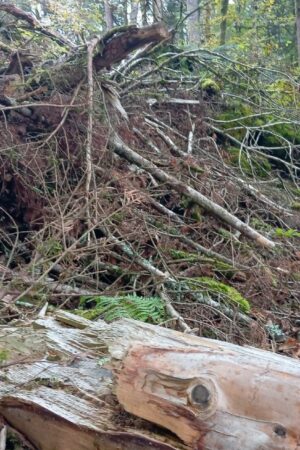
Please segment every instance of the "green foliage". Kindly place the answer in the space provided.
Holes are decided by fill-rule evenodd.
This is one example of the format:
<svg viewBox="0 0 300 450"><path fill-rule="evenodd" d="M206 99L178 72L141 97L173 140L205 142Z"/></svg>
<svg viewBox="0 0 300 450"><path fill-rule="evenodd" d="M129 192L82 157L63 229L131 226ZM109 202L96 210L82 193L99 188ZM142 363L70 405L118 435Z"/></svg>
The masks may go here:
<svg viewBox="0 0 300 450"><path fill-rule="evenodd" d="M63 250L62 244L58 241L53 238L49 238L41 243L38 247L38 250L41 255L45 257L54 257L60 255Z"/></svg>
<svg viewBox="0 0 300 450"><path fill-rule="evenodd" d="M291 229L285 230L281 228L276 228L275 233L277 237L284 238L299 238L300 236L300 232L294 229Z"/></svg>
<svg viewBox="0 0 300 450"><path fill-rule="evenodd" d="M164 304L160 298L156 297L144 297L133 295L122 295L114 297L103 296L87 297L81 297L80 304L80 308L75 312L90 320L96 318L101 317L107 322L122 318L129 318L157 324L165 320L166 316Z"/></svg>
<svg viewBox="0 0 300 450"><path fill-rule="evenodd" d="M53 26L64 31L64 32L70 38L78 40L78 42L82 42L82 39L86 39L93 33L99 33L103 25L103 13L99 7L99 2L94 0L75 2L68 0L49 0L49 13Z"/></svg>
<svg viewBox="0 0 300 450"><path fill-rule="evenodd" d="M279 79L272 83L267 87L267 90L270 94L271 98L275 100L283 106L291 106L299 103L299 93L296 86L292 84L290 80L284 79Z"/></svg>
<svg viewBox="0 0 300 450"><path fill-rule="evenodd" d="M238 306L243 312L248 313L251 308L248 300L243 297L235 288L219 281L213 278L207 277L200 277L189 280L189 284L194 290L199 288L208 291L212 295L217 295L225 300Z"/></svg>

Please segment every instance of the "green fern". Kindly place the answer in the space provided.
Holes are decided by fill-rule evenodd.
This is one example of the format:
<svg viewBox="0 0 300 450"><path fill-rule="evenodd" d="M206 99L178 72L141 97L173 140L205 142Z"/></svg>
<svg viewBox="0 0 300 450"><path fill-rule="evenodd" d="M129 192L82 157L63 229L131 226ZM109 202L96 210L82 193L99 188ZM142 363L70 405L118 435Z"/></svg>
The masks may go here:
<svg viewBox="0 0 300 450"><path fill-rule="evenodd" d="M112 297L102 296L92 297L88 296L81 297L80 306L76 313L88 319L94 319L100 317L109 322L121 318L131 318L142 321L156 324L165 320L166 316L164 304L160 298L156 297L142 297L134 295L120 295L122 296Z"/></svg>

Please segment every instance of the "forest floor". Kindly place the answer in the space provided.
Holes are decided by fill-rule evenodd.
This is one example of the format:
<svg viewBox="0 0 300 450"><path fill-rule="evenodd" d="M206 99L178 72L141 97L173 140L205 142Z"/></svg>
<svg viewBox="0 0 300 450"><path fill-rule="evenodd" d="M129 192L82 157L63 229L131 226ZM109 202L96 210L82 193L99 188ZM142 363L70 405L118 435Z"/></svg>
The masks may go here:
<svg viewBox="0 0 300 450"><path fill-rule="evenodd" d="M230 317L212 305L199 302L186 291L168 293L173 305L188 326L198 335L288 352L297 356L300 352L299 290L300 272L300 240L295 224L300 223L300 214L296 209L285 214L263 203L259 198L249 194L238 181L241 176L239 167L234 167L232 155L227 149L228 143L208 128L205 117L219 106L210 100L204 102L200 91L198 99L181 90L172 92L172 98L199 100L199 105L152 102L142 96L145 91L141 90L140 97L127 96L122 102L130 121L120 120L116 127L124 142L186 185L191 186L270 238L277 244L273 250L261 248L208 213L183 194L156 180L144 170L113 154L108 145L108 137L111 131L107 123L96 120L93 136L93 175L89 198L89 210L97 224L87 237L86 198L82 170L85 122L87 118L76 111L71 113L55 137L57 147L38 143L33 139L25 144L18 120L9 118L9 123L2 122L2 146L7 148L1 155L2 265L2 323L36 314L47 300L50 306L74 310L80 306L88 317L105 317L105 307L98 311L94 297L123 297L123 302L130 301L132 293L141 298L156 298L161 280L150 273L105 233L104 228L131 247L137 255L178 280L186 282L194 289L218 301L229 305L234 314ZM291 181L279 177L273 171L265 178L243 178L275 203L284 207L291 202L286 187ZM163 315L154 303L148 310L135 312L137 317L174 327L177 322ZM43 111L52 127L58 126L60 117L58 108L45 105ZM247 324L240 322L236 314L243 308L237 294L249 302L250 309L245 311L252 320ZM194 131L192 152L183 157L176 156L176 148L186 153L192 123ZM195 243L222 256L205 254L194 247ZM48 103L63 102L67 99L55 96ZM123 307L124 315L130 315L130 310ZM116 317L123 314L116 309ZM226 290L226 285L236 290Z"/></svg>
<svg viewBox="0 0 300 450"><path fill-rule="evenodd" d="M159 76L155 79L125 77L112 85L112 76L96 81L92 115L85 101L90 93L87 85L80 85L71 93L55 89L49 94L40 85L28 95L20 86L20 77L12 74L6 81L4 94L20 98L19 107L4 107L0 122L1 144L0 162L1 254L1 324L34 317L44 308L64 308L92 319L100 317L110 320L120 317L131 317L209 337L279 351L295 357L300 356L300 224L298 172L292 176L274 158L233 146L227 135L216 127L218 116L228 107L221 93L201 87L193 75L176 81ZM187 188L197 192L276 245L264 246L222 220L222 215L214 214L188 194ZM115 151L113 139L117 134L122 145L144 159L141 164L133 162L123 150ZM121 106L114 90L117 84L120 91ZM29 98L32 104L22 102L22 98Z"/></svg>

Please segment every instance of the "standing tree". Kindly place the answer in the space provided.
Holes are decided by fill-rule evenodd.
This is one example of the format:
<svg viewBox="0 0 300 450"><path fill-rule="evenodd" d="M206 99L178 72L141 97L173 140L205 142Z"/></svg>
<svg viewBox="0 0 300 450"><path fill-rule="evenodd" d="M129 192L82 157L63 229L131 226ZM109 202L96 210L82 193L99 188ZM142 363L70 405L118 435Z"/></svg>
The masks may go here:
<svg viewBox="0 0 300 450"><path fill-rule="evenodd" d="M142 23L144 26L148 25L148 14L150 7L149 0L141 0L140 7L141 5L142 19Z"/></svg>
<svg viewBox="0 0 300 450"><path fill-rule="evenodd" d="M162 20L163 18L163 4L162 0L153 0L152 4L153 10L153 18L154 22L157 22Z"/></svg>
<svg viewBox="0 0 300 450"><path fill-rule="evenodd" d="M131 0L130 5L130 15L129 19L130 23L135 24L137 23L137 20L139 8L139 3L135 0Z"/></svg>
<svg viewBox="0 0 300 450"><path fill-rule="evenodd" d="M104 0L105 18L106 25L107 29L109 29L113 28L113 17L111 5L109 1L108 0Z"/></svg>
<svg viewBox="0 0 300 450"><path fill-rule="evenodd" d="M187 12L188 16L187 21L187 25L188 41L190 45L199 45L201 41L201 34L199 21L200 17L199 10L199 4L198 0L187 0Z"/></svg>
<svg viewBox="0 0 300 450"><path fill-rule="evenodd" d="M227 21L227 17L229 2L229 0L222 0L221 3L221 15L220 34L220 46L225 45L226 41Z"/></svg>
<svg viewBox="0 0 300 450"><path fill-rule="evenodd" d="M298 63L300 66L300 0L295 0L295 7L296 25L296 34L297 38L296 43L297 47Z"/></svg>

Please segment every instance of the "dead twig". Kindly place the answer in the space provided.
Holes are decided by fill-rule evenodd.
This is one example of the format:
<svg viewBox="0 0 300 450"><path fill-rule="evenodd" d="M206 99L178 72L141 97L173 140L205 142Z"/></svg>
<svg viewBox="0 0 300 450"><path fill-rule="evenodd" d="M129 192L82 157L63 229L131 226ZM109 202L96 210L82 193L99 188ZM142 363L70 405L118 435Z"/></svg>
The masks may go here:
<svg viewBox="0 0 300 450"><path fill-rule="evenodd" d="M111 146L118 155L123 157L147 171L160 181L168 183L171 187L182 194L184 194L208 211L240 232L261 246L266 247L271 249L275 247L275 243L262 235L251 227L220 206L215 203L191 187L186 185L156 166L155 164L141 156L128 147L119 137L115 132L111 139Z"/></svg>

